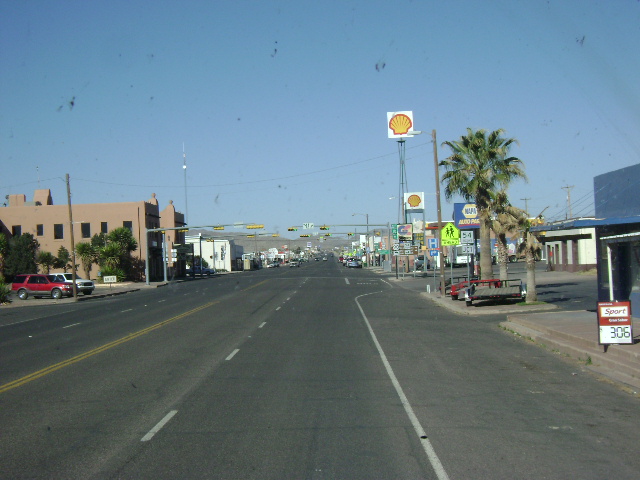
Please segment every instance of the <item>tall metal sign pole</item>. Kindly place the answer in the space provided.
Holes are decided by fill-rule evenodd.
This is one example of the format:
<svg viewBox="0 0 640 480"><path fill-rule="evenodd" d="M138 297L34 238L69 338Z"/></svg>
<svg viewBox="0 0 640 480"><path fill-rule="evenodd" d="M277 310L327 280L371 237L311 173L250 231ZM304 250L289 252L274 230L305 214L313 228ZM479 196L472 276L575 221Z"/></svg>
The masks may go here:
<svg viewBox="0 0 640 480"><path fill-rule="evenodd" d="M78 301L76 278L77 278L76 263L75 244L74 240L73 221L71 201L69 174L66 174L67 200L68 198L68 211L70 230L71 253L72 257L72 271L73 295L74 301Z"/></svg>
<svg viewBox="0 0 640 480"><path fill-rule="evenodd" d="M442 245L442 230L443 226L442 221L440 187L438 158L436 136L436 130L432 129L432 136L434 156L434 165L435 171L436 191L437 214L438 226L438 238L441 249L440 254L440 287L441 295L445 295L445 273L443 252Z"/></svg>

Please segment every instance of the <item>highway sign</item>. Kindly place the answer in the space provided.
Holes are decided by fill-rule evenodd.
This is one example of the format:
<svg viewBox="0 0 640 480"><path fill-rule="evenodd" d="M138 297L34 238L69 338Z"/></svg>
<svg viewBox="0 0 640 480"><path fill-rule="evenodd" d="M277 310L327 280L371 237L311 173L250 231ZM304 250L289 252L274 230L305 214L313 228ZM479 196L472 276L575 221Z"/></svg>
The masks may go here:
<svg viewBox="0 0 640 480"><path fill-rule="evenodd" d="M314 227L314 223L303 223L303 229L307 230L315 228Z"/></svg>
<svg viewBox="0 0 640 480"><path fill-rule="evenodd" d="M435 249L439 248L438 243L438 239L436 238L429 238L428 241L428 248L431 249Z"/></svg>
<svg viewBox="0 0 640 480"><path fill-rule="evenodd" d="M461 244L473 244L474 242L474 236L473 231L469 230L461 230L460 235L461 233L460 240Z"/></svg>
<svg viewBox="0 0 640 480"><path fill-rule="evenodd" d="M461 246L462 254L470 254L475 255L476 253L475 245L466 245L464 244Z"/></svg>

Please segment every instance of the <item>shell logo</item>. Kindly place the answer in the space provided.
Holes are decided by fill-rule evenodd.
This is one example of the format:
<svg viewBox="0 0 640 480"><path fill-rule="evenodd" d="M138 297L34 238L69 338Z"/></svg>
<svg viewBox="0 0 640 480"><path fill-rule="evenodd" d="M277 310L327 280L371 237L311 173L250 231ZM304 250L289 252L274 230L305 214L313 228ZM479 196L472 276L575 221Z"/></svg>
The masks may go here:
<svg viewBox="0 0 640 480"><path fill-rule="evenodd" d="M407 202L410 206L414 208L419 206L421 203L421 198L417 195L413 194L408 197Z"/></svg>
<svg viewBox="0 0 640 480"><path fill-rule="evenodd" d="M404 135L412 128L412 122L408 115L402 114L396 114L390 119L389 123L389 127L395 135Z"/></svg>

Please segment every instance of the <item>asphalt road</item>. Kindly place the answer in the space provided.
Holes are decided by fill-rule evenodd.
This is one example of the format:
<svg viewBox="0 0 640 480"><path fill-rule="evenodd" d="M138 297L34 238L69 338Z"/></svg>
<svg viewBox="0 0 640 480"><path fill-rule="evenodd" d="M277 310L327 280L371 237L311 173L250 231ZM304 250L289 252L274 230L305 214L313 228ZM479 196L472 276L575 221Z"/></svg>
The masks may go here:
<svg viewBox="0 0 640 480"><path fill-rule="evenodd" d="M496 327L500 319L458 316L367 270L344 268L333 260L212 278L86 302L2 310L0 319L0 478L229 478L388 479L409 478L496 479L637 478L640 470L639 406L637 400L607 383L600 382L549 352L510 337Z"/></svg>

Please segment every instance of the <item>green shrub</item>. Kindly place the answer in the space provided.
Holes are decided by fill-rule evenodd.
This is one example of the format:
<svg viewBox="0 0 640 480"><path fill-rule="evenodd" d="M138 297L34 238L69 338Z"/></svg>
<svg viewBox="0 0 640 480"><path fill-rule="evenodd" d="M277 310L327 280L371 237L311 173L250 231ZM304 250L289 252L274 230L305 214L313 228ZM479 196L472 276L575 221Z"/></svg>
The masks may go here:
<svg viewBox="0 0 640 480"><path fill-rule="evenodd" d="M125 271L121 268L113 267L106 267L106 266L101 269L101 280L106 276L116 276L118 282L122 282L126 279L126 275Z"/></svg>
<svg viewBox="0 0 640 480"><path fill-rule="evenodd" d="M0 281L0 304L1 304L9 302L9 295L11 291L10 286Z"/></svg>

